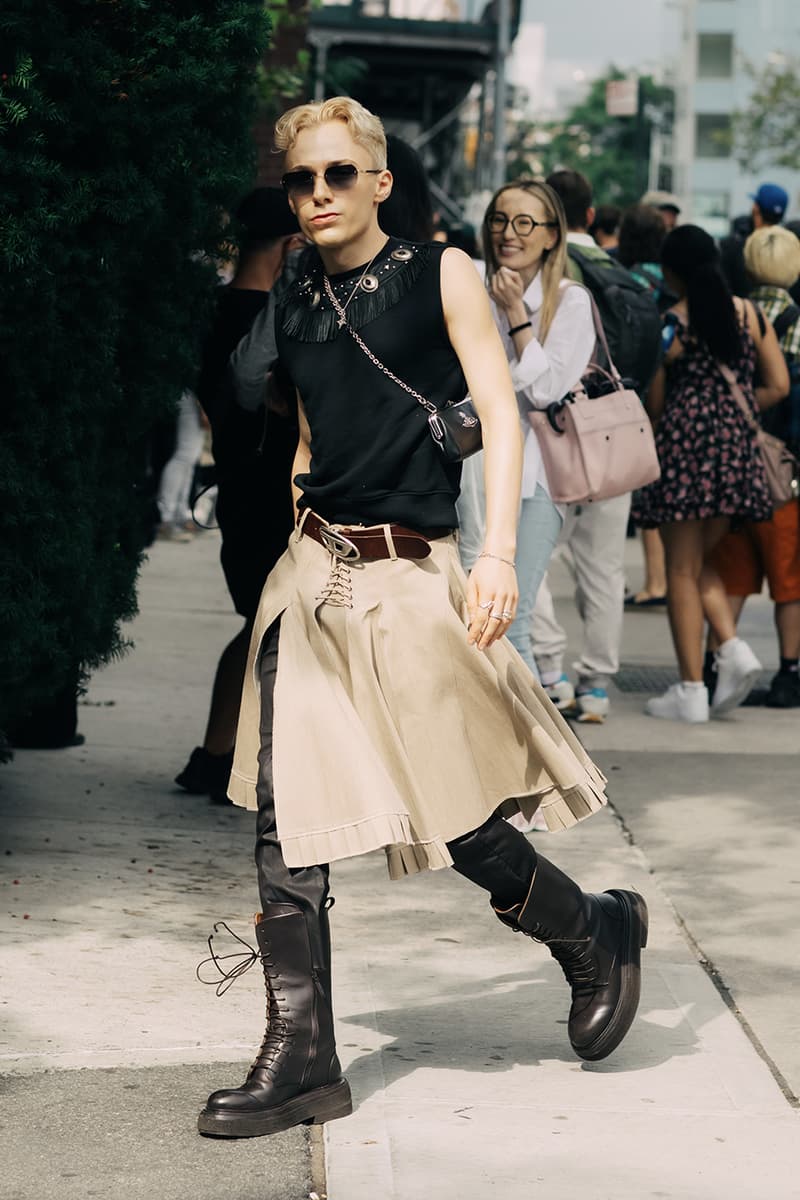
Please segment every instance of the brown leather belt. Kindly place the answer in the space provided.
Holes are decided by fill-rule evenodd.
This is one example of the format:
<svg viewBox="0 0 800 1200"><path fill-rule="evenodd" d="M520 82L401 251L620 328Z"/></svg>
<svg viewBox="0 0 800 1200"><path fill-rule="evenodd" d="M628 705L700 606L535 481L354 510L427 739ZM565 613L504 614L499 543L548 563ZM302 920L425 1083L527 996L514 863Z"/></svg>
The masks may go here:
<svg viewBox="0 0 800 1200"><path fill-rule="evenodd" d="M429 530L427 537L421 533L396 524L379 525L366 527L354 526L329 525L310 509L300 515L300 533L308 536L322 545L331 553L344 561L375 560L399 558L417 560L425 558L431 554L430 536L441 537L451 533L449 529Z"/></svg>

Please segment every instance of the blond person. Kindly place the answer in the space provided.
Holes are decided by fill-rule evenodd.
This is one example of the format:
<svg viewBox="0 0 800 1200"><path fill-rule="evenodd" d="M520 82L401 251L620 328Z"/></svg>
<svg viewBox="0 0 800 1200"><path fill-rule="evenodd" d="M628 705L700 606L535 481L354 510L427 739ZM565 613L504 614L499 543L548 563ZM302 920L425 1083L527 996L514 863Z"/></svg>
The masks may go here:
<svg viewBox="0 0 800 1200"><path fill-rule="evenodd" d="M640 948L646 940L647 912L641 896L617 890L589 897L502 818L501 812L532 814L543 801L554 825L569 825L602 805L604 781L504 638L518 604L514 559L522 457L518 412L505 357L481 283L468 256L455 249L388 238L379 227L380 205L392 189L381 122L357 103L341 97L292 109L276 125L276 142L285 153L284 186L301 228L319 252L275 313L278 351L298 390L300 433L293 474L298 524L261 597L244 694L230 792L233 801L258 809L256 857L262 906L255 929L269 997L268 1031L244 1085L213 1093L199 1119L199 1131L210 1136L251 1136L345 1116L352 1106L333 1040L329 922L329 861L385 848L391 877L449 865L487 891L500 922L546 943L574 988L567 1033L581 1058L605 1058L627 1033L638 1003ZM460 567L454 535L459 466L448 464L430 436L426 412L398 379L439 405L471 394L484 429L487 509L485 546L467 581Z"/></svg>
<svg viewBox="0 0 800 1200"><path fill-rule="evenodd" d="M590 360L596 339L588 292L567 282L567 231L563 207L557 194L544 183L522 179L502 187L492 198L484 216L482 236L492 314L502 340L514 386L524 443L520 515L517 534L517 570L520 594L517 615L507 635L533 673L537 674L531 641L531 625L537 594L562 528L565 509L552 501L538 440L527 414L562 399L580 380ZM482 494L475 464L467 463L464 501L458 506L462 525L462 563L470 569L480 548L483 525Z"/></svg>

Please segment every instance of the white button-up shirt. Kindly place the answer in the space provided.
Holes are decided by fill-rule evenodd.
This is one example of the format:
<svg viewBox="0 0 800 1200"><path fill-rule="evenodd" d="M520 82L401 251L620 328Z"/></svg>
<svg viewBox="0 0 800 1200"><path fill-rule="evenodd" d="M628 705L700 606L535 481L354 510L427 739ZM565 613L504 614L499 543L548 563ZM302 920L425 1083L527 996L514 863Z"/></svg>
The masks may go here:
<svg viewBox="0 0 800 1200"><path fill-rule="evenodd" d="M532 409L544 409L551 403L561 399L578 384L592 358L596 338L589 296L583 287L562 283L559 304L544 343L539 342L538 335L543 297L541 277L538 273L524 294L523 301L532 324L533 337L518 360L512 337L508 337L508 320L492 301L494 319L503 339L516 393L525 442L522 487L522 498L532 497L539 483L550 493L537 438L526 415Z"/></svg>

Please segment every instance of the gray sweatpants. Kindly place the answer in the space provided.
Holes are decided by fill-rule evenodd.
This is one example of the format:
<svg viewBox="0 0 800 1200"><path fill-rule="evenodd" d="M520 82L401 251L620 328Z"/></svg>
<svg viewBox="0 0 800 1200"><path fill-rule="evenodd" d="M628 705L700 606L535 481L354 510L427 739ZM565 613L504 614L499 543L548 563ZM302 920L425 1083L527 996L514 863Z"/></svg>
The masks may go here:
<svg viewBox="0 0 800 1200"><path fill-rule="evenodd" d="M624 608L624 551L631 496L627 494L609 500L569 507L561 533L560 544L566 547L566 557L575 580L575 599L583 625L583 642L580 659L574 664L580 686L605 687L608 681L618 670ZM547 577L539 588L532 624L534 657L541 673L561 673L567 644L566 633L557 618Z"/></svg>

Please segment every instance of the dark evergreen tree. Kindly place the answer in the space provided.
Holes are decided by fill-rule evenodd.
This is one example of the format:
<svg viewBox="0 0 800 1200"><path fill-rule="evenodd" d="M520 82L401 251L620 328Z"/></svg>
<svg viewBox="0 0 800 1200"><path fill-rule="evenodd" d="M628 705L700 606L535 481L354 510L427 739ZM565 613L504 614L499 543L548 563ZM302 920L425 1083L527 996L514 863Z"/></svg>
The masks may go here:
<svg viewBox="0 0 800 1200"><path fill-rule="evenodd" d="M155 422L171 412L182 390L194 381L197 343L216 286L213 260L224 239L224 211L251 185L255 68L268 42L269 18L261 0L17 0L0 8L0 612L0 731L122 648L120 622L134 614L136 577L146 539L147 506L142 487L145 441Z"/></svg>

